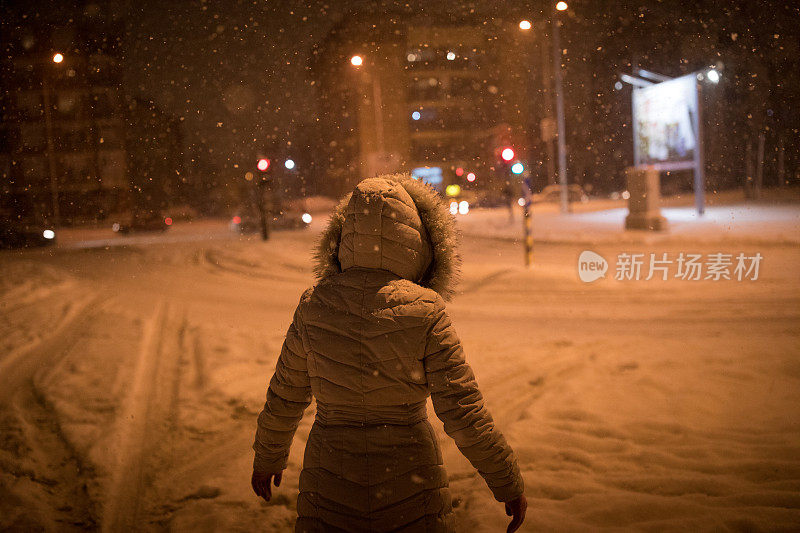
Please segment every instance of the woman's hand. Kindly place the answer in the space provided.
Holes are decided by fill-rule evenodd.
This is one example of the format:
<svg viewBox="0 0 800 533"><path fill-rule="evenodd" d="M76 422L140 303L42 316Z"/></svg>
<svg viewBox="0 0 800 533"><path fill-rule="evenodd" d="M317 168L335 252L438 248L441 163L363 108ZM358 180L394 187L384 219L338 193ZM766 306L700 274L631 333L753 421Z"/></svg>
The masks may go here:
<svg viewBox="0 0 800 533"><path fill-rule="evenodd" d="M279 488L282 478L282 472L274 473L265 473L253 471L251 482L252 487L256 495L269 502L272 496L271 485L274 477L274 486Z"/></svg>
<svg viewBox="0 0 800 533"><path fill-rule="evenodd" d="M513 517L507 529L507 533L512 533L518 530L525 518L527 506L527 501L526 496L522 495L515 499L505 503L505 510L507 515Z"/></svg>

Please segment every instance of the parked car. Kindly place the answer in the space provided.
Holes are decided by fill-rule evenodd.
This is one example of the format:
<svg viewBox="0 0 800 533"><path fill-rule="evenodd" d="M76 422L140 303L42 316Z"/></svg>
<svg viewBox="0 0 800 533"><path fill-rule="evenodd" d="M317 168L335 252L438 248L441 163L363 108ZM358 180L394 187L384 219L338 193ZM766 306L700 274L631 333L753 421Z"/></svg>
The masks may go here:
<svg viewBox="0 0 800 533"><path fill-rule="evenodd" d="M172 224L172 218L163 216L159 213L149 213L137 214L119 219L112 224L112 230L119 233L142 232L166 231Z"/></svg>
<svg viewBox="0 0 800 533"><path fill-rule="evenodd" d="M552 184L544 187L544 188L539 194L533 194L532 199L534 203L556 203L560 202L561 196L561 186L557 184ZM588 197L579 184L568 184L568 202L588 202Z"/></svg>
<svg viewBox="0 0 800 533"><path fill-rule="evenodd" d="M31 222L31 223L10 220L4 217L0 222L0 248L7 249L14 249L47 246L54 244L56 235L54 229L45 224Z"/></svg>
<svg viewBox="0 0 800 533"><path fill-rule="evenodd" d="M285 202L281 207L273 208L269 222L270 230L299 229L304 229L311 223L312 219L311 215L304 209L304 205L300 202ZM246 234L259 232L261 227L261 222L260 215L257 210L245 207L241 207L234 214L231 219L229 226L231 230L238 233Z"/></svg>

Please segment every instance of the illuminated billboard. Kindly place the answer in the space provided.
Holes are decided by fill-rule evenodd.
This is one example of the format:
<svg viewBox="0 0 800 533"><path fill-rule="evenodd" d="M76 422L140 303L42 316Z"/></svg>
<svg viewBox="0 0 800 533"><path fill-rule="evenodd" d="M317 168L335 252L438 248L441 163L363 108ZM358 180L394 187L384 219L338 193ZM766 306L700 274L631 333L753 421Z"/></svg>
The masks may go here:
<svg viewBox="0 0 800 533"><path fill-rule="evenodd" d="M412 177L416 179L420 179L425 183L429 184L437 188L441 187L443 180L443 176L441 167L417 167L412 170Z"/></svg>
<svg viewBox="0 0 800 533"><path fill-rule="evenodd" d="M699 113L697 82L695 74L685 76L640 88L636 88L633 93L634 152L635 166L652 165L666 170L688 168L696 168L699 160Z"/></svg>

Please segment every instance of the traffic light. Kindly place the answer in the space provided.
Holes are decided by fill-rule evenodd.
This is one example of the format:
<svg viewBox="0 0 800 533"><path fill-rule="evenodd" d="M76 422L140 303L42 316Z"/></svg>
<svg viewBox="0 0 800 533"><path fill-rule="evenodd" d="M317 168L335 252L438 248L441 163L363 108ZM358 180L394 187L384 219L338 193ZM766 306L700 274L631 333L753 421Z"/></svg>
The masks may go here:
<svg viewBox="0 0 800 533"><path fill-rule="evenodd" d="M267 158L262 158L258 160L257 165L257 169L262 172L266 172L269 168L271 164L270 160Z"/></svg>
<svg viewBox="0 0 800 533"><path fill-rule="evenodd" d="M510 147L504 147L501 152L501 157L503 161L508 162L512 161L514 159L515 155L515 151Z"/></svg>

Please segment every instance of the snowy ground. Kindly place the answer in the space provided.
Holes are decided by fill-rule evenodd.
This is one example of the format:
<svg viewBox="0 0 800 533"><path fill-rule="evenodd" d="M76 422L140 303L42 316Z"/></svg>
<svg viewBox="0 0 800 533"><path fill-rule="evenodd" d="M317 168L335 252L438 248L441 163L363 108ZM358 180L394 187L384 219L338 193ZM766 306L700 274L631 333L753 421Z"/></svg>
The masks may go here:
<svg viewBox="0 0 800 533"><path fill-rule="evenodd" d="M729 191L708 196L704 215L698 215L692 196L674 197L663 199L661 213L667 220L668 230L663 232L624 231L624 222L628 213L626 201L597 199L571 205L573 213L567 216L560 214L558 205L554 203L533 204L532 213L532 229L536 242L608 243L631 242L661 243L742 244L780 243L800 244L800 197L800 190L793 189L785 193L791 200L779 202L774 197L780 191L772 190L768 198L760 202L745 201L741 192ZM461 219L464 231L470 234L503 238L518 238L521 226L521 208L515 207L513 212L494 209L475 209Z"/></svg>
<svg viewBox="0 0 800 533"><path fill-rule="evenodd" d="M475 230L491 222L499 229L508 213L497 211L464 222L464 281L450 309L495 420L519 455L530 504L524 531L580 531L599 529L751 531L800 528L800 247L782 239L759 244L729 234L723 239L615 240L588 233L591 249L608 258L625 251L759 252L765 257L758 281L578 281L576 261L585 244L568 242L537 244L535 269L521 268L521 247L500 230L476 237ZM282 338L302 290L312 282L310 251L316 231L279 232L268 242L230 238L221 222L174 228L162 238L85 245L87 236L74 231L55 249L0 255L0 529L69 529L209 531L290 531L302 451L313 417L313 407L301 424L282 486L270 505L257 500L248 486L255 422ZM501 531L507 521L502 509L436 423L456 500L459 531Z"/></svg>

